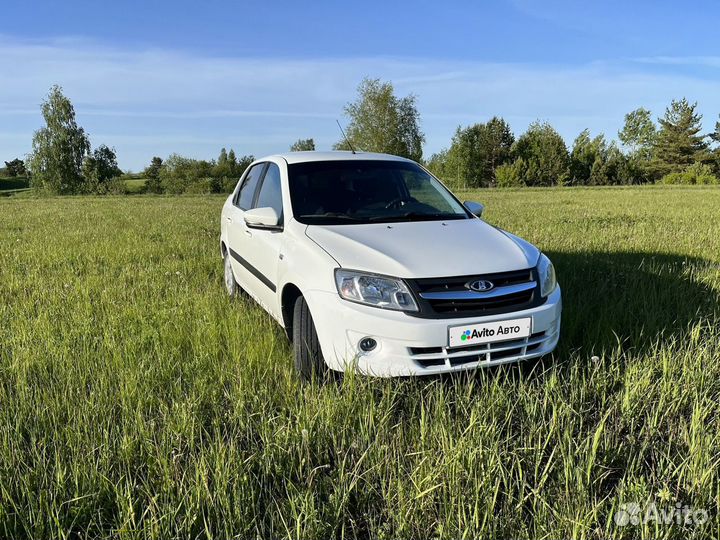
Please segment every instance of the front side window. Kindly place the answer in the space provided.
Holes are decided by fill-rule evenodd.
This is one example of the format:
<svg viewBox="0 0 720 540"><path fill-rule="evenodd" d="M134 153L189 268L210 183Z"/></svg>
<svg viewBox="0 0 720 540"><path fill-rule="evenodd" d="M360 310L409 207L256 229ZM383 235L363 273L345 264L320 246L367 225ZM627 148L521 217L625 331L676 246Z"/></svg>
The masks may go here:
<svg viewBox="0 0 720 540"><path fill-rule="evenodd" d="M264 177L258 196L257 201L254 207L259 208L270 207L274 209L278 216L282 216L282 199L280 169L275 163L270 163Z"/></svg>
<svg viewBox="0 0 720 540"><path fill-rule="evenodd" d="M339 160L300 163L288 165L290 195L294 218L303 224L340 224L461 219L467 219L471 217L458 200L431 175L414 163L402 161L362 160Z"/></svg>
<svg viewBox="0 0 720 540"><path fill-rule="evenodd" d="M266 164L264 163L260 163L255 165L251 168L241 186L236 201L236 206L243 210L247 210L251 207L255 192Z"/></svg>

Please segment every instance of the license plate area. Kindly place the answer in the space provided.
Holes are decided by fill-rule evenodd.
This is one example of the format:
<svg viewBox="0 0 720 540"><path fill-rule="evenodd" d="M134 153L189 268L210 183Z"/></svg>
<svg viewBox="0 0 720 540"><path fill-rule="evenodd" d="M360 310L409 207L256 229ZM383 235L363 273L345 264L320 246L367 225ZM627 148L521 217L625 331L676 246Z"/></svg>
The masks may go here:
<svg viewBox="0 0 720 540"><path fill-rule="evenodd" d="M449 347L459 347L513 340L525 338L531 336L532 317L525 318L495 321L487 323L483 323L452 326L448 327L449 341Z"/></svg>

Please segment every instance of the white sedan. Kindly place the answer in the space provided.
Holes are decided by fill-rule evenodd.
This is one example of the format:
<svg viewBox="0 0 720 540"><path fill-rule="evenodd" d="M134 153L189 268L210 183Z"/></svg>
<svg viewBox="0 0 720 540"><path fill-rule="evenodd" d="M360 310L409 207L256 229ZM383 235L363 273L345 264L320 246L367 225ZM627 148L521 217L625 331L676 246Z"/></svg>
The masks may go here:
<svg viewBox="0 0 720 540"><path fill-rule="evenodd" d="M534 358L550 353L558 342L561 314L561 294L551 261L533 245L481 220L482 205L470 202L462 203L437 179L414 161L383 154L340 152L299 152L265 157L250 165L222 209L220 246L224 264L225 285L230 296L243 289L283 326L293 343L295 366L304 379L350 369L374 376L407 376L459 371Z"/></svg>

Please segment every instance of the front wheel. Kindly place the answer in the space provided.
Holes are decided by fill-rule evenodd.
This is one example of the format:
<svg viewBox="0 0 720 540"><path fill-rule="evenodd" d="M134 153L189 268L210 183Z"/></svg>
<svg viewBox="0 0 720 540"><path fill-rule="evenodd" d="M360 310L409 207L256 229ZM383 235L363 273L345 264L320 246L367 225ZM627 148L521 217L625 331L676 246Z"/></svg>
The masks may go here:
<svg viewBox="0 0 720 540"><path fill-rule="evenodd" d="M323 381L328 377L329 370L324 360L311 314L305 298L301 296L295 301L293 320L293 334L294 364L303 381L310 381L315 377Z"/></svg>

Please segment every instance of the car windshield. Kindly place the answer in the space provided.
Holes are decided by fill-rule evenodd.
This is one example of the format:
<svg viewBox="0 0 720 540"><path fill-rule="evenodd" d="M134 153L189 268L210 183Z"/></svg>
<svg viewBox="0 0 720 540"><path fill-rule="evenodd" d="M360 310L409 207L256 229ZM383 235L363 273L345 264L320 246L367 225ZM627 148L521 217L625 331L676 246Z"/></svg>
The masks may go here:
<svg viewBox="0 0 720 540"><path fill-rule="evenodd" d="M471 217L458 200L438 181L419 166L411 162L383 160L338 160L299 163L288 165L290 198L295 219L304 224L346 224L465 219Z"/></svg>

